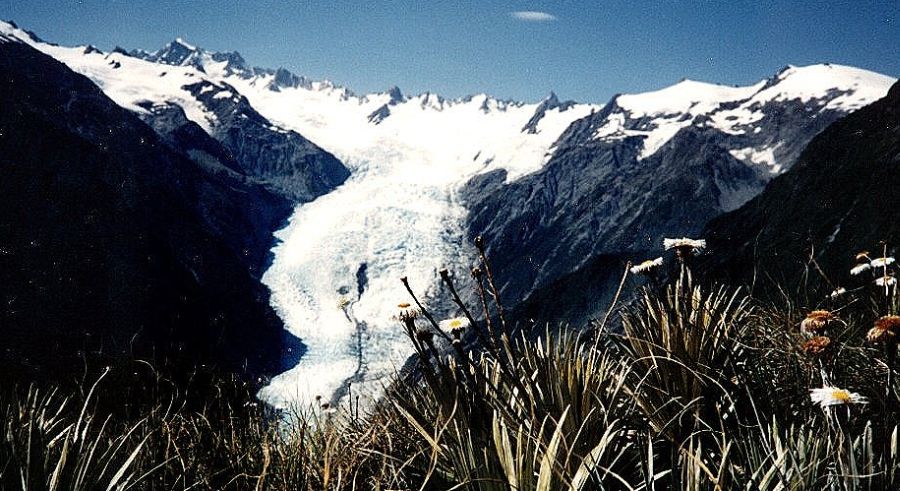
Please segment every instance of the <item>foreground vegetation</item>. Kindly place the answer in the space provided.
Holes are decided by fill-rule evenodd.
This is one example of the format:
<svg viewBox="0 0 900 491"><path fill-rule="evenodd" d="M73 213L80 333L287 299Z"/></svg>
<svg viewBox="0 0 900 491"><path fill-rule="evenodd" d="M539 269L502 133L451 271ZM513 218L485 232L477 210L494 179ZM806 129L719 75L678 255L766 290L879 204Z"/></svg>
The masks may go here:
<svg viewBox="0 0 900 491"><path fill-rule="evenodd" d="M900 320L890 258L861 256L855 279L876 270L875 281L859 279L859 287L802 301L785 294L780 302L761 302L730 286L705 283L691 274L689 260L703 243L673 243L672 273L665 282L660 260L631 267L633 274L646 276L634 298L585 331L548 330L536 335L512 329L500 304L487 258L472 272L479 304L475 313L463 304L449 271L441 274L447 295L458 305L461 317L439 323L409 289L411 300L398 306L398 329L405 329L415 350L416 370L394 383L380 403L361 415L351 404L320 407L290 415L276 414L254 400L250 384L204 372L177 383L147 364L136 362L104 370L76 388L16 385L0 392L0 486L4 489L426 489L517 490L641 489L895 489L900 487L900 447L897 427L900 410L895 361Z"/></svg>

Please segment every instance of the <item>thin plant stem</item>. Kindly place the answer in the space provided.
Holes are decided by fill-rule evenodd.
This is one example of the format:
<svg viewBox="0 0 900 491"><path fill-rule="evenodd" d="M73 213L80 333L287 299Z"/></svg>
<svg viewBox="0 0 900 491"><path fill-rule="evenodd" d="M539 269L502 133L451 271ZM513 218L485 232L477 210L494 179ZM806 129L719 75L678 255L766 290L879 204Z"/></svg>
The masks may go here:
<svg viewBox="0 0 900 491"><path fill-rule="evenodd" d="M614 309L619 299L624 287L624 285L630 271L632 265L631 261L628 261L625 267L616 292L613 298L613 300L602 321L597 330L597 338L603 332Z"/></svg>
<svg viewBox="0 0 900 491"><path fill-rule="evenodd" d="M478 249L483 266L484 266L491 292L498 310L498 314L501 322L501 326L504 331L507 331L508 327L506 322L504 309L500 300L500 296L495 284L491 267L485 251L483 238L479 235L475 240L476 249Z"/></svg>

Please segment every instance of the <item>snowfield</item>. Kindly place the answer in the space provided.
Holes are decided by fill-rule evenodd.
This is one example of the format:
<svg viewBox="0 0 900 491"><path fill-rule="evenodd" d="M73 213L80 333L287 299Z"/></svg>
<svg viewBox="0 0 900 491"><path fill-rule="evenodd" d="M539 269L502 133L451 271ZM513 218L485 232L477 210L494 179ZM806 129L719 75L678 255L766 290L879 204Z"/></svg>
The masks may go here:
<svg viewBox="0 0 900 491"><path fill-rule="evenodd" d="M409 300L399 280L404 275L427 300L437 289L439 268L467 271L472 261L470 244L464 244L466 210L457 197L461 186L477 174L504 168L510 181L540 170L552 155L554 143L571 123L605 107L591 104L559 105L554 97L532 104L498 100L483 94L450 101L430 93L405 98L396 90L360 96L329 82L282 83L274 71L235 70L229 62L177 40L171 52L190 52L190 57L176 59L177 66L84 47L62 47L44 43L8 23L0 23L0 40L27 42L90 78L119 105L140 113L144 102L179 104L190 118L209 132L219 121L183 86L205 80L230 90L215 97L245 96L256 110L272 122L274 131L294 130L341 159L352 171L348 181L331 193L296 208L285 229L278 231L273 263L262 279L272 292L272 303L288 329L303 340L309 349L296 367L274 378L260 396L279 407L311 402L316 395L328 400L339 398L348 381L353 383L354 394L377 397L382 384L410 355L409 344L394 317L397 303ZM593 137L612 140L633 135L645 136L642 158L651 155L700 115L721 131L734 135L759 132L760 107L770 101L817 98L838 91L827 107L850 111L882 97L895 79L867 71L832 64L807 67L790 67L773 78L744 88L685 81L655 92L614 97L612 110ZM780 171L771 147L734 149L732 155L752 165ZM536 132L524 130L537 117Z"/></svg>

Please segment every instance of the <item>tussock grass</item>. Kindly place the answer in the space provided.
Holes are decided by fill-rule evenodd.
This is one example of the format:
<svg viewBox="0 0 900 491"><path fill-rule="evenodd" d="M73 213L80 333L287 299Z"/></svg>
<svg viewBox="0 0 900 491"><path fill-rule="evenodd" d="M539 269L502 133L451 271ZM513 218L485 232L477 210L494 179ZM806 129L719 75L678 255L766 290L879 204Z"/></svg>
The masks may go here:
<svg viewBox="0 0 900 491"><path fill-rule="evenodd" d="M472 273L479 303L470 310L457 293L450 273L440 275L469 332L444 332L407 283L413 304L404 307L398 323L415 349L416 375L395 380L381 401L361 415L347 407L302 409L286 417L256 402L251 386L233 377L207 372L178 383L143 362L114 367L75 387L15 386L0 390L3 437L0 441L0 483L3 489L217 489L582 490L634 490L667 489L709 490L894 489L900 487L900 446L897 427L900 415L895 359L897 345L871 345L865 335L879 317L897 312L900 298L893 289L859 288L841 299L827 298L807 306L787 295L779 305L761 303L733 286L708 284L691 274L685 259L675 280L638 288L629 303L613 311L621 331L549 329L534 338L508 327L489 263L481 250L482 264ZM800 323L809 312L824 307L838 318L824 330L832 343L822 352L804 351ZM810 399L810 389L830 386L845 388L866 397L869 403L820 407Z"/></svg>

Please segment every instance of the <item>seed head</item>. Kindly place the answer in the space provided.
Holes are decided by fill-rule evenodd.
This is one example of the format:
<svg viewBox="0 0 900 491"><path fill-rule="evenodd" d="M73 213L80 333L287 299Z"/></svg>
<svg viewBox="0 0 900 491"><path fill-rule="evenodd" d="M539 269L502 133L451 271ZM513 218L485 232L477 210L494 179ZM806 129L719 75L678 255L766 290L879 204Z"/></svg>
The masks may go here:
<svg viewBox="0 0 900 491"><path fill-rule="evenodd" d="M397 305L399 311L395 318L403 322L411 322L418 318L421 312L418 308L406 302L403 302Z"/></svg>
<svg viewBox="0 0 900 491"><path fill-rule="evenodd" d="M663 264L663 260L662 256L652 260L646 260L630 268L630 272L633 274L650 274L654 270L659 267Z"/></svg>

